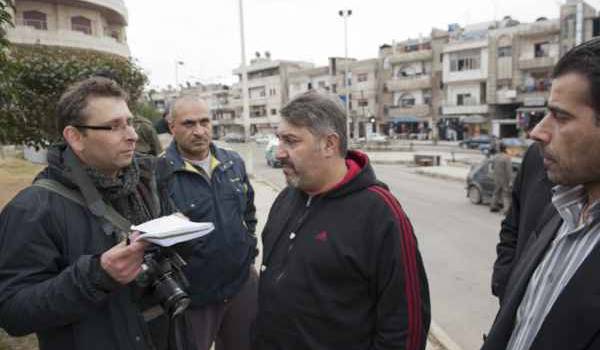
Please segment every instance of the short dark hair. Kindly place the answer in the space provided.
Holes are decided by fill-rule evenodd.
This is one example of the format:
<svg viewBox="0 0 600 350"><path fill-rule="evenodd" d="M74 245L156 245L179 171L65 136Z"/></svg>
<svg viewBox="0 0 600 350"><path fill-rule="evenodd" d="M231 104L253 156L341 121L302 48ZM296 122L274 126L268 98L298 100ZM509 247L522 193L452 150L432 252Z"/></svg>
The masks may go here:
<svg viewBox="0 0 600 350"><path fill-rule="evenodd" d="M596 113L597 121L600 117L600 38L596 38L576 46L567 52L559 60L553 70L552 77L555 79L570 73L577 73L587 78L590 86L590 90L588 98L589 103Z"/></svg>
<svg viewBox="0 0 600 350"><path fill-rule="evenodd" d="M112 97L128 101L128 94L114 81L107 78L95 76L70 85L62 95L57 105L56 111L57 119L57 127L59 132L62 132L66 126L80 124L84 124L85 120L84 110L87 106L90 97Z"/></svg>
<svg viewBox="0 0 600 350"><path fill-rule="evenodd" d="M295 126L306 127L313 135L324 136L328 133L333 132L338 134L340 142L340 154L343 158L346 155L348 147L347 142L347 131L346 116L343 108L337 96L328 95L314 91L308 91L295 98L281 109L280 114L283 120Z"/></svg>

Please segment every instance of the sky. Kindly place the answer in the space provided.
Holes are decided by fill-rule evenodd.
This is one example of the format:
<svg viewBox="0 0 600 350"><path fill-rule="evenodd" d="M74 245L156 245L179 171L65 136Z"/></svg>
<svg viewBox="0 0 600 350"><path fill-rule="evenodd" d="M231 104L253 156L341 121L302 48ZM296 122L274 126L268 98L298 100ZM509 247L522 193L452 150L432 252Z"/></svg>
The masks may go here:
<svg viewBox="0 0 600 350"><path fill-rule="evenodd" d="M379 45L429 35L432 27L447 29L448 24L457 23L462 26L502 18L507 15L522 22L531 22L540 17L558 18L560 4L566 0L419 0L415 1L397 0L243 0L246 53L247 63L258 52L270 51L272 59L308 61L318 65L326 65L328 57L344 57L344 23L338 12L343 9L352 9L352 14L348 19L348 56L360 59L377 57ZM129 12L128 41L132 55L149 76L151 88L163 88L175 84L177 74L179 83L199 81L205 83L232 83L236 81L231 71L241 64L240 28L238 0L172 0L166 1L124 0ZM600 10L600 0L587 0L589 4ZM184 64L176 67L176 61L180 61Z"/></svg>

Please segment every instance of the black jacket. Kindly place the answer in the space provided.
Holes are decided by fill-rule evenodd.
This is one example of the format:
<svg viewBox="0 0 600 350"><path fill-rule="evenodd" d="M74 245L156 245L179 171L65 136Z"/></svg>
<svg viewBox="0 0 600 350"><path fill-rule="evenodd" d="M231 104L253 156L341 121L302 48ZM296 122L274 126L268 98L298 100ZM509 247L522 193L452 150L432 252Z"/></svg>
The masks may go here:
<svg viewBox="0 0 600 350"><path fill-rule="evenodd" d="M553 183L548 180L543 165L543 160L539 144L535 142L525 154L519 171L513 184L511 209L503 221L499 235L500 241L497 245L497 258L494 264L492 279L492 293L502 301L507 282L515 264L519 259L528 240L534 231L538 230L541 223L545 222L548 216L544 215L544 209L551 201Z"/></svg>
<svg viewBox="0 0 600 350"><path fill-rule="evenodd" d="M564 349L575 350L591 350L600 349L600 246L596 246L585 259L559 295L542 324L531 346L530 350ZM523 254L516 264L507 284L503 302L482 350L504 350L509 342L514 326L515 315L523 297L531 277L544 256L562 223L562 219L551 203L546 208L550 213L550 219L541 225L541 230L532 233L531 237L523 249Z"/></svg>
<svg viewBox="0 0 600 350"><path fill-rule="evenodd" d="M99 256L117 243L117 235L105 233L106 223L88 209L56 193L37 186L30 186L22 191L5 207L0 215L0 326L13 336L20 336L35 332L38 337L40 350L62 350L151 349L150 334L140 312L132 284L123 287L113 280L100 266ZM64 148L52 148L49 153L49 165L39 177L53 179L73 189L77 188L63 162ZM142 170L140 185L150 189L153 181L152 171L144 168L140 162ZM161 210L166 214L169 209L166 204Z"/></svg>
<svg viewBox="0 0 600 350"><path fill-rule="evenodd" d="M350 165L348 174L342 183L326 193L309 199L305 193L290 187L283 190L272 206L266 226L263 232L264 252L259 291L259 311L255 329L255 349L260 350L329 349L333 350L370 349L424 349L430 321L430 306L427 279L410 222L397 201L384 185L377 181L366 156L357 152L350 152L346 163Z"/></svg>
<svg viewBox="0 0 600 350"><path fill-rule="evenodd" d="M197 307L231 298L237 294L249 276L249 269L255 259L257 239L255 235L256 219L254 201L254 192L248 178L243 160L237 153L220 148L211 144L210 148L212 157L211 162L212 174L209 178L181 157L174 141L158 159L158 170L160 181L165 183L171 197L179 210L193 221L214 223L216 229L194 245L192 258L188 262L185 271L190 283L188 291L192 300L192 306Z"/></svg>

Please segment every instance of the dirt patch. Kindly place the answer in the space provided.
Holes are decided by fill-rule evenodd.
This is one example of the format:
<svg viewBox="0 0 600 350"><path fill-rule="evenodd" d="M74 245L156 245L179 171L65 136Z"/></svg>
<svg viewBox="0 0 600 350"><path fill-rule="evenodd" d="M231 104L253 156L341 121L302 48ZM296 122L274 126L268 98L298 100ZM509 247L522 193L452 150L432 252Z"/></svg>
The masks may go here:
<svg viewBox="0 0 600 350"><path fill-rule="evenodd" d="M0 208L4 207L19 191L31 184L33 179L45 166L33 164L22 159L7 157L3 159L0 157ZM25 337L10 337L4 331L0 329L0 350L34 350L38 349L37 339L33 335Z"/></svg>

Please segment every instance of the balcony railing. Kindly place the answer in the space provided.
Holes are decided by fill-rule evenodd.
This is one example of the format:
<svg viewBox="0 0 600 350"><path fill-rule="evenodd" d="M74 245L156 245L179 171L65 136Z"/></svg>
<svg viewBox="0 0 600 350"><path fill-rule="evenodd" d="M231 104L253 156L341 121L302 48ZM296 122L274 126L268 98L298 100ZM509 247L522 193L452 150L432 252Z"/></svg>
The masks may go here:
<svg viewBox="0 0 600 350"><path fill-rule="evenodd" d="M21 25L31 27L38 30L48 30L47 24L47 20L31 19L23 19L17 21L17 25Z"/></svg>
<svg viewBox="0 0 600 350"><path fill-rule="evenodd" d="M33 45L38 44L52 46L60 46L94 50L113 54L125 57L129 56L130 52L127 44L118 42L112 37L89 35L69 30L38 30L28 26L18 25L13 28L8 28L7 33L7 39L11 42L17 44L26 44Z"/></svg>
<svg viewBox="0 0 600 350"><path fill-rule="evenodd" d="M490 111L488 105L484 104L457 105L453 104L444 104L442 108L442 114L446 115L465 114L486 114Z"/></svg>
<svg viewBox="0 0 600 350"><path fill-rule="evenodd" d="M422 50L416 51L396 54L390 57L389 61L391 64L398 63L418 61L424 60L428 61L432 59L433 55L432 50Z"/></svg>
<svg viewBox="0 0 600 350"><path fill-rule="evenodd" d="M422 89L427 89L431 88L432 80L430 75L419 75L415 76L409 77L404 77L388 80L386 84L389 91L417 90Z"/></svg>
<svg viewBox="0 0 600 350"><path fill-rule="evenodd" d="M523 70L539 68L551 68L557 63L558 59L557 57L546 56L548 57L523 58L519 58L519 69Z"/></svg>
<svg viewBox="0 0 600 350"><path fill-rule="evenodd" d="M416 105L412 106L404 106L406 107L398 106L389 106L387 110L388 111L387 115L392 117L405 116L426 117L431 114L431 107L428 105Z"/></svg>

